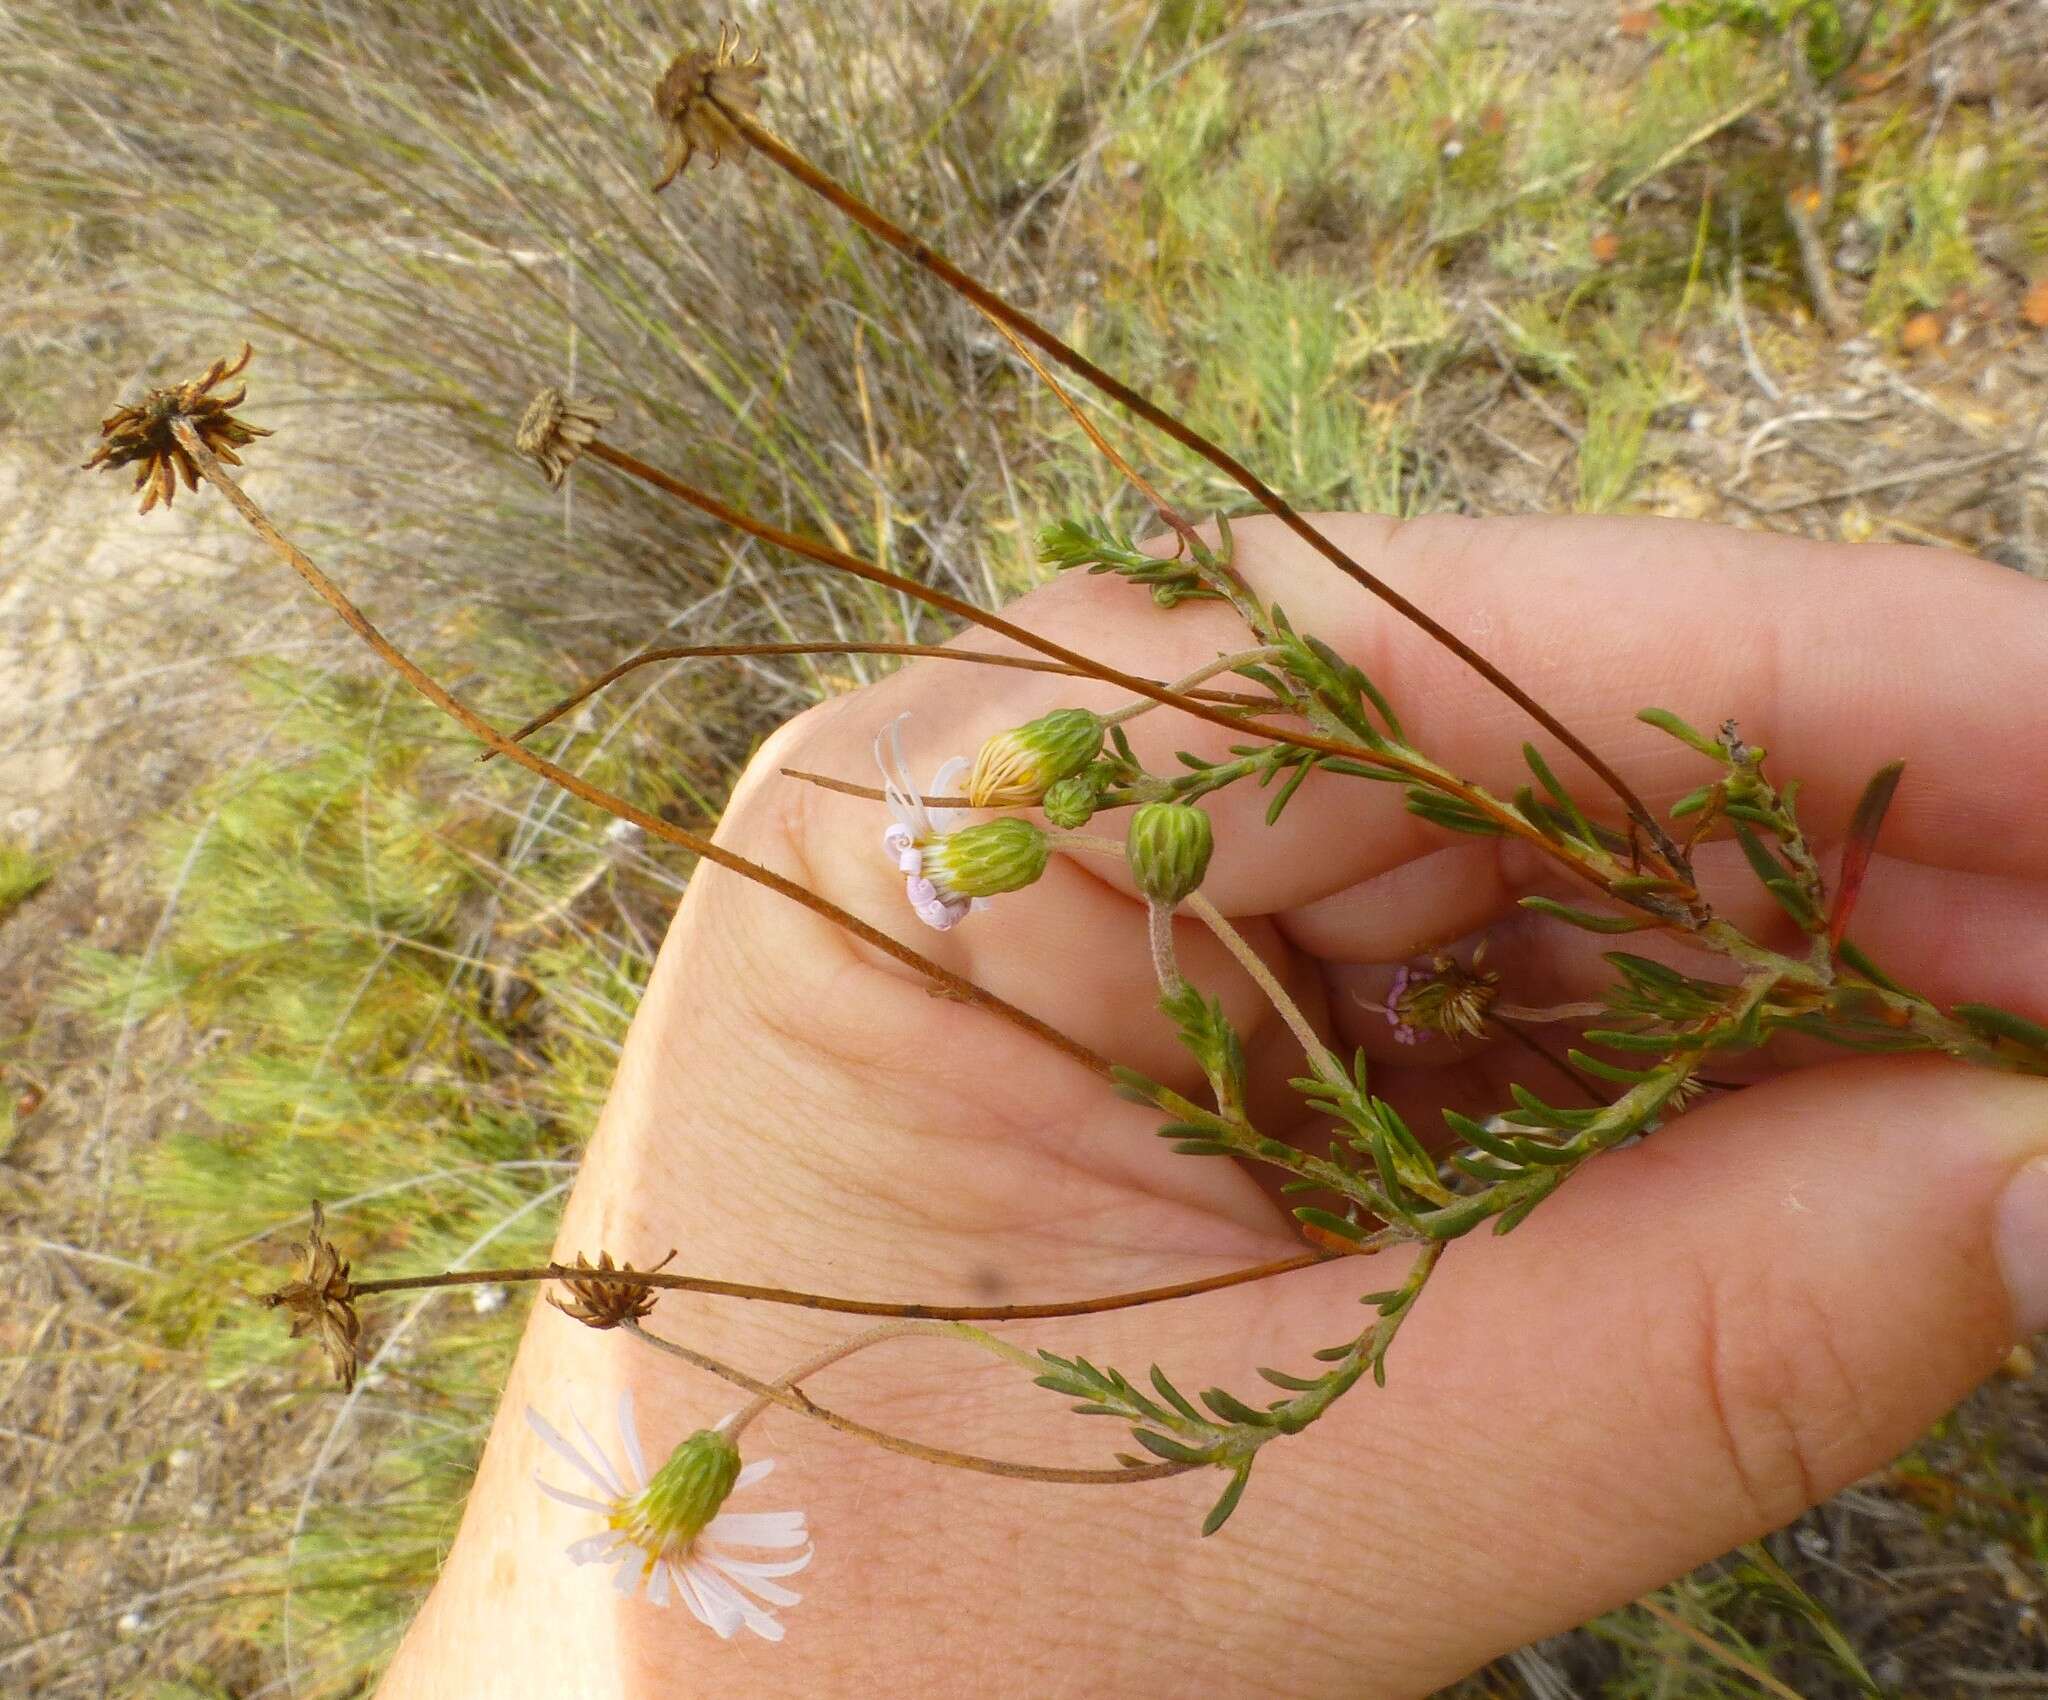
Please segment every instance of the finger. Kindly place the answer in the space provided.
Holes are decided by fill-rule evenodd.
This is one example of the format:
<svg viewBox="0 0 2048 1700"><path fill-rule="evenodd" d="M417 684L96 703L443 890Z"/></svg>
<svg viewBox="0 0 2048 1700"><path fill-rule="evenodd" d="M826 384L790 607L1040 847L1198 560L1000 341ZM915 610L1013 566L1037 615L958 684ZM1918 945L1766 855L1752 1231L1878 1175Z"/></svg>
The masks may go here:
<svg viewBox="0 0 2048 1700"><path fill-rule="evenodd" d="M2048 731L2010 688L2048 665L2048 601L2038 585L1982 562L1920 549L1829 545L1662 520L1429 518L1401 524L1357 515L1320 520L1334 537L1492 659L1624 772L1653 804L1667 803L1712 775L1698 756L1634 718L1643 705L1667 706L1709 729L1731 716L1772 754L1774 772L1804 778L1809 818L1821 832L1845 820L1869 775L1889 759L1905 758L1908 772L1885 826L1889 852L1930 865L2021 873L2048 864L2048 822L2031 803L2048 781ZM1292 534L1249 522L1237 529L1248 575L1295 620L1359 662L1393 699L1418 746L1496 789L1527 781L1516 751L1531 731L1521 711L1422 633L1324 568ZM1593 802L1600 786L1582 771L1572 783Z"/></svg>
<svg viewBox="0 0 2048 1700"><path fill-rule="evenodd" d="M1989 565L1921 550L1834 546L1657 521L1432 519L1405 524L1335 515L1322 523L1391 582L1422 599L1622 767L1653 803L1672 801L1711 772L1698 756L1634 719L1637 708L1657 701L1710 725L1730 715L1772 749L1776 772L1803 777L1817 832L1844 821L1867 775L1889 758L1904 757L1909 770L1886 827L1889 853L1929 865L2020 873L2048 864L2048 820L2027 805L2048 779L2048 732L2005 685L2048 664L2048 603L2036 587ZM1516 750L1532 729L1514 705L1275 526L1249 521L1237 529L1244 572L1295 619L1362 663L1395 701L1417 743L1455 768L1505 790L1524 780ZM1397 789L1317 775L1273 830L1260 825L1267 798L1240 785L1207 801L1220 839L1208 890L1228 912L1269 910L1308 902L1444 846L1444 836L1405 813ZM811 758L862 773L877 724L908 708L963 754L988 733L1065 702L1108 706L1118 694L1075 681L936 663L910 669L865 698L856 717L820 723ZM1070 577L1027 598L1012 611L1018 621L1134 671L1166 675L1247 641L1231 614L1211 603L1160 613L1118 581ZM1161 710L1132 723L1130 734L1149 764L1170 771L1177 748L1219 755L1233 735ZM815 815L821 825L881 818L844 799ZM1982 784L1985 751L1999 752L1999 784ZM1581 773L1576 784L1592 805L1600 789Z"/></svg>
<svg viewBox="0 0 2048 1700"><path fill-rule="evenodd" d="M1811 1071L1703 1108L1642 1146L1599 1160L1512 1235L1455 1245L1396 1346L1388 1386L1329 1420L1342 1441L1269 1460L1288 1476L1283 1520L1324 1502L1332 1478L1374 1481L1372 1516L1311 1559L1357 1578L1422 1567L1415 1596L1459 1602L1445 1620L1460 1648L1452 1665L1414 1672L1418 1692L1499 1651L1591 1617L1792 1516L1891 1458L1992 1368L2018 1335L2048 1324L2048 1171L2028 1161L2048 1151L2048 1084L1982 1076L1951 1065L1889 1062ZM1335 1319L1304 1300L1289 1332L1328 1330ZM1307 1279L1343 1286L1340 1264Z"/></svg>

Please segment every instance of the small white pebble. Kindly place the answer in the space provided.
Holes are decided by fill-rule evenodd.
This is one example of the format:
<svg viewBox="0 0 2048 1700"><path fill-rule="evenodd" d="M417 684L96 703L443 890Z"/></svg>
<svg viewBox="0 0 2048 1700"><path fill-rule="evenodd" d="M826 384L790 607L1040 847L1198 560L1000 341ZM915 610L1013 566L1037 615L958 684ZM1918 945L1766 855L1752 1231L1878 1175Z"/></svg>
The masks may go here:
<svg viewBox="0 0 2048 1700"><path fill-rule="evenodd" d="M147 1624L141 1611L132 1608L118 1617L116 1626L119 1633L124 1636L131 1637L140 1634Z"/></svg>
<svg viewBox="0 0 2048 1700"><path fill-rule="evenodd" d="M479 1315L491 1315L502 1309L507 1301L507 1289L501 1284L488 1284L472 1289L470 1302L474 1312Z"/></svg>

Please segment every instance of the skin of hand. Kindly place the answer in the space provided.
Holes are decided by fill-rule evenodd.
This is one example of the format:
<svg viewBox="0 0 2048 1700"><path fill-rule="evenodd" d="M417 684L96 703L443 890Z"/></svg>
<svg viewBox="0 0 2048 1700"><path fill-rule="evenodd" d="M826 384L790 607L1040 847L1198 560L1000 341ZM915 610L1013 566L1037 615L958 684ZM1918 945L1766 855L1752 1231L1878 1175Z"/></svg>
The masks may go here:
<svg viewBox="0 0 2048 1700"><path fill-rule="evenodd" d="M1266 1448L1233 1521L1208 1540L1196 1533L1220 1475L1111 1487L1037 1485L937 1469L772 1411L745 1438L779 1470L732 1508L805 1510L817 1549L782 1644L718 1640L682 1609L623 1599L562 1551L596 1519L542 1499L530 1479L547 1458L519 1414L582 1415L605 1438L618 1390L634 1389L651 1461L744 1396L640 1345L536 1306L458 1539L384 1695L1057 1696L1412 1696L1651 1589L1882 1466L2048 1319L2048 1084L1935 1060L1829 1056L1704 1102L1644 1142L1592 1161L1514 1233L1454 1243L1392 1351L1385 1390L1364 1382L1309 1431ZM774 894L709 865L697 871L655 967L557 1246L734 1279L886 1299L1002 1304L1143 1288L1288 1255L1303 1245L1267 1182L1227 1160L1172 1155L1150 1111L993 1015L961 1005ZM1710 775L1702 759L1632 717L1652 703L1767 745L1817 843L1836 842L1870 773L1907 759L1853 934L1887 970L1935 999L1976 998L2048 1018L2048 715L2048 598L2007 570L1919 549L1833 546L1657 520L1327 518L1336 540L1486 653L1604 754L1659 810ZM1447 836L1404 813L1398 788L1317 774L1270 830L1264 794L1241 785L1209 799L1218 846L1206 887L1340 1047L1366 1046L1379 1090L1423 1128L1439 1103L1498 1109L1512 1077L1565 1102L1570 1086L1512 1044L1395 1046L1380 1005L1394 964L1483 933L1518 1003L1590 996L1604 941L1514 907L1518 894L1589 895L1521 848ZM721 841L813 887L1106 1054L1191 1091L1199 1085L1157 1009L1142 912L1114 864L1056 855L1045 879L941 935L915 919L880 841L886 809L779 777L783 765L874 783L873 738L899 713L916 776L1051 707L1121 701L1087 682L929 661L800 716L759 753L718 831ZM1299 1371L1364 1325L1358 1294L1394 1285L1406 1256L1384 1253L1152 1308L1005 1328L1019 1343L1259 1398L1258 1364ZM1426 752L1502 793L1519 783L1517 746L1535 735L1584 801L1603 795L1500 695L1269 521L1235 528L1247 580L1368 670ZM1107 1465L1128 1437L964 1345L894 1340L807 1383L818 1402L935 1444L1040 1463ZM1247 641L1218 604L1163 611L1115 579L1068 577L1020 601L1015 618L1126 669L1166 679ZM865 1325L860 1319L672 1293L648 1326L765 1377ZM1266 1131L1287 1132L1295 1042L1214 940L1183 918L1180 960L1245 1032ZM1171 772L1175 749L1219 756L1231 735L1161 710L1129 726L1149 767ZM1768 934L1767 900L1724 844L1699 855L1707 893ZM1629 948L1689 960L1665 934L1638 933Z"/></svg>

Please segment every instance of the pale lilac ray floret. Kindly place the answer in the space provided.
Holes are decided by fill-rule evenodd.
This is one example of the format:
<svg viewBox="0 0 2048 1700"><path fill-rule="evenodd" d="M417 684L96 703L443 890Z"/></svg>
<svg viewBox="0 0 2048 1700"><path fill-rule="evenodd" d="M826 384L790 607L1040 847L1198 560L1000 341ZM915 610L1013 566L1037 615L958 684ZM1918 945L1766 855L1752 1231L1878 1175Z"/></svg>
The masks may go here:
<svg viewBox="0 0 2048 1700"><path fill-rule="evenodd" d="M1389 1023L1394 1029L1394 1038L1401 1044L1418 1044L1424 1037L1424 1033L1406 1020L1400 1008L1400 1000L1411 988L1427 981L1431 976L1424 970L1412 970L1405 965L1397 968L1382 1007Z"/></svg>
<svg viewBox="0 0 2048 1700"><path fill-rule="evenodd" d="M894 819L882 837L884 850L905 878L907 899L918 917L937 930L948 930L985 903L941 888L926 868L926 847L934 840L954 830L964 816L963 810L931 807L916 786L902 747L901 728L905 715L893 720L875 740L875 758L883 776L885 796ZM954 757L936 769L926 790L931 794L944 794L959 782L971 765L966 757Z"/></svg>
<svg viewBox="0 0 2048 1700"><path fill-rule="evenodd" d="M735 1513L721 1509L725 1495L760 1481L774 1467L772 1458L746 1463L727 1476L700 1468L708 1445L714 1458L724 1425L691 1437L651 1479L647 1473L629 1392L621 1392L618 1419L624 1468L615 1468L579 1416L571 1415L587 1452L567 1439L529 1405L524 1417L543 1443L579 1473L595 1493L571 1492L534 1476L547 1497L606 1519L606 1527L571 1542L566 1550L573 1562L612 1564L617 1591L630 1597L644 1584L649 1601L665 1606L672 1590L699 1621L727 1639L744 1627L770 1643L782 1640L785 1629L770 1607L793 1607L802 1597L776 1580L804 1569L814 1555L801 1511ZM661 1478L687 1463L685 1453L698 1445L694 1480L665 1489ZM793 1557L751 1557L735 1548L774 1553L803 1548Z"/></svg>

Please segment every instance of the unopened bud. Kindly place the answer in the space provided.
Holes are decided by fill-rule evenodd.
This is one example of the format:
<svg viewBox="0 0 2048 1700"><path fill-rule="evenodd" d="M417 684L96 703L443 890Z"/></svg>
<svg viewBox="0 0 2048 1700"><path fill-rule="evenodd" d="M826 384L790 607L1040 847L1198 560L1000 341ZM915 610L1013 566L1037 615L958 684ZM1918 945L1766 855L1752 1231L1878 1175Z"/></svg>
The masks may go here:
<svg viewBox="0 0 2048 1700"><path fill-rule="evenodd" d="M1066 830L1075 830L1087 824L1097 810L1100 792L1096 775L1085 770L1060 780L1046 790L1042 803L1043 812L1053 825Z"/></svg>
<svg viewBox="0 0 2048 1700"><path fill-rule="evenodd" d="M1213 848L1213 830L1207 813L1192 805L1180 803L1144 804L1133 810L1128 827L1126 849L1130 869L1140 892L1152 901L1170 907L1178 904L1198 889L1206 873Z"/></svg>
<svg viewBox="0 0 2048 1700"><path fill-rule="evenodd" d="M977 755L966 792L972 805L978 808L1022 806L1038 803L1052 785L1079 771L1098 754L1103 734L1102 718L1085 708L1060 710L986 739Z"/></svg>

